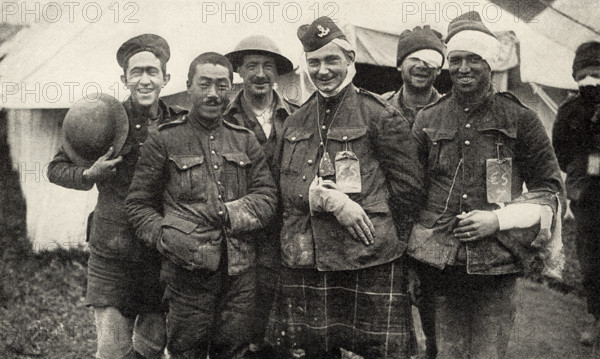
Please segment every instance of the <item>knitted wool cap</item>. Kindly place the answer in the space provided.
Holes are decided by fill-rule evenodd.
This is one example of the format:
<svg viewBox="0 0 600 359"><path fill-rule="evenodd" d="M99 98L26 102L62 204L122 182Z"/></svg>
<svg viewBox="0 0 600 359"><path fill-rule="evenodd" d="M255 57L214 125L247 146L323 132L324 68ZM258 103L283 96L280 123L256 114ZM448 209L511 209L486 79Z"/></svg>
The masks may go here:
<svg viewBox="0 0 600 359"><path fill-rule="evenodd" d="M442 66L443 66L445 54L445 46L441 39L442 37L441 33L431 29L429 25L425 25L422 29L419 25L412 30L406 30L399 36L397 51L397 66L401 65L403 60L409 55L417 51L425 49L430 49L439 52L442 56Z"/></svg>
<svg viewBox="0 0 600 359"><path fill-rule="evenodd" d="M590 41L580 44L576 50L575 55L574 61L572 67L572 75L575 79L576 72L587 67L594 66L600 66L600 42L594 41Z"/></svg>
<svg viewBox="0 0 600 359"><path fill-rule="evenodd" d="M449 23L448 30L448 34L445 40L446 45L450 39L459 32L466 30L471 30L480 31L491 36L495 38L496 37L483 23L481 17L478 12L474 11L470 11L459 16L454 19Z"/></svg>

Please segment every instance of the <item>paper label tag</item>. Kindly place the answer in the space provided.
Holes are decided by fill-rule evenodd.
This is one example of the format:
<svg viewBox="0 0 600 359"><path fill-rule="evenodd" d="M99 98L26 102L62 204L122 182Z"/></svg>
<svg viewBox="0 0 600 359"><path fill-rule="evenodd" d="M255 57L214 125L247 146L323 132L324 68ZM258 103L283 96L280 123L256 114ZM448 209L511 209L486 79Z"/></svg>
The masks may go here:
<svg viewBox="0 0 600 359"><path fill-rule="evenodd" d="M487 199L488 203L501 203L510 202L512 199L511 189L512 191L512 158L506 158L502 159L486 159L486 185Z"/></svg>
<svg viewBox="0 0 600 359"><path fill-rule="evenodd" d="M360 166L358 157L351 151L341 151L336 153L335 164L336 184L339 190L345 193L360 193L362 189L361 184Z"/></svg>
<svg viewBox="0 0 600 359"><path fill-rule="evenodd" d="M587 174L592 176L596 176L600 175L600 154L598 153L594 153L589 155L588 154L587 170Z"/></svg>

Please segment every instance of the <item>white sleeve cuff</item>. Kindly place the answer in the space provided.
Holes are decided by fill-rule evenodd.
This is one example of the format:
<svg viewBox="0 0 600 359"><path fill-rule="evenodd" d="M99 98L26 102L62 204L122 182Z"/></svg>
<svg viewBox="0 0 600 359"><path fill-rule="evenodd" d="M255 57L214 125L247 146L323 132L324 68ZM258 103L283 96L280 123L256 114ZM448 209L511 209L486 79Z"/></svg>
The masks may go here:
<svg viewBox="0 0 600 359"><path fill-rule="evenodd" d="M500 231L516 228L527 228L535 225L540 222L542 206L538 204L528 203L519 203L517 204L511 204L505 207L492 211L497 215L499 226Z"/></svg>

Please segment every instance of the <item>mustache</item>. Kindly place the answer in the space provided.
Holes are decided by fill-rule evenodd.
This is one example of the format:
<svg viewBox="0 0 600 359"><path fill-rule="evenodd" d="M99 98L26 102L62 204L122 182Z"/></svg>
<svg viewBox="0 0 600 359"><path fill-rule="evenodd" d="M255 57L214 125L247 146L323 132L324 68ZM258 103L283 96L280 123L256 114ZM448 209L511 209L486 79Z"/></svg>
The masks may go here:
<svg viewBox="0 0 600 359"><path fill-rule="evenodd" d="M218 98L209 98L202 101L202 105L215 106L221 105L225 103L225 101Z"/></svg>
<svg viewBox="0 0 600 359"><path fill-rule="evenodd" d="M250 82L253 84L259 85L268 84L272 83L273 82L269 79L265 77L258 78L254 77L256 78L252 78Z"/></svg>

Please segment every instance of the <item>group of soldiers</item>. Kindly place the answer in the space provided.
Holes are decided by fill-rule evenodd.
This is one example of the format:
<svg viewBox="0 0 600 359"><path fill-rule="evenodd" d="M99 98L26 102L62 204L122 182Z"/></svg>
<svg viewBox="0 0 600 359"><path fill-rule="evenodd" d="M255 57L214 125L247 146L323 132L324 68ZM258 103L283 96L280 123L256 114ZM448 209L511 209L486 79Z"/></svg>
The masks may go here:
<svg viewBox="0 0 600 359"><path fill-rule="evenodd" d="M292 64L268 37L251 35L225 56L211 51L195 58L188 69L187 90L192 106L189 112L169 108L158 96L168 81L169 46L163 38L149 33L130 39L119 48L116 56L131 96L125 101L127 137L119 140L101 157L82 164L68 137L48 169L49 180L62 186L83 190L98 186L99 201L90 219L87 304L94 309L98 339L96 358L162 358L166 348L170 358L334 358L358 356L365 358L409 358L417 353L411 306L417 304L426 340L426 358L504 358L516 312L515 285L535 253L556 239L564 207L564 192L558 160L540 119L512 94L494 90L490 76L499 51L499 42L474 11L451 20L445 40L426 25L400 34L397 63L404 85L396 92L379 96L354 86L356 51L343 32L329 17L321 17L297 29L305 53L306 71L316 90L300 108L283 98L274 88L277 77L293 70ZM452 91L442 96L432 86L446 60L452 82ZM236 71L243 80L243 88L231 102L227 97ZM574 142L560 161L568 169L572 166ZM600 65L597 52L593 65Z"/></svg>

